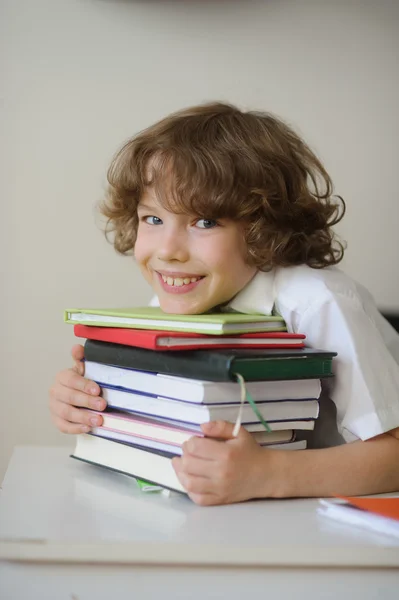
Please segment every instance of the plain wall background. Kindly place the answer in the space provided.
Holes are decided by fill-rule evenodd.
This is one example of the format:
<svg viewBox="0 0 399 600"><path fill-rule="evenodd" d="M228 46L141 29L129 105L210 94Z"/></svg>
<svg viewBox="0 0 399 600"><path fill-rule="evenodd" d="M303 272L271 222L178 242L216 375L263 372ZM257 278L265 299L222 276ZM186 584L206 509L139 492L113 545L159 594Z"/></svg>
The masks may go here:
<svg viewBox="0 0 399 600"><path fill-rule="evenodd" d="M131 258L117 256L96 225L95 207L104 190L106 169L113 154L126 138L168 113L182 107L215 99L273 112L292 123L322 157L335 182L337 191L347 200L347 215L338 232L349 242L343 268L371 289L380 307L395 309L399 307L398 242L399 205L397 191L399 120L399 3L395 0L257 0L146 0L0 0L1 16L1 227L1 405L0 478L15 444L72 444L74 440L56 432L49 420L46 393L57 371L70 365L69 350L74 341L71 326L63 325L63 309L68 306L145 304L151 292L141 280Z"/></svg>

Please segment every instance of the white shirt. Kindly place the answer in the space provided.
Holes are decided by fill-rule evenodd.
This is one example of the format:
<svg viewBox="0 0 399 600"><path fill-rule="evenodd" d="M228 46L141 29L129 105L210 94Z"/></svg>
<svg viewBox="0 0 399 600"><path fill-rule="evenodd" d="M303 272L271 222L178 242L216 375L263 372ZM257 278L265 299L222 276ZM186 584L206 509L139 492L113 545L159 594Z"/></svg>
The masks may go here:
<svg viewBox="0 0 399 600"><path fill-rule="evenodd" d="M286 322L289 332L305 333L307 346L339 353L333 362L335 376L331 383L329 394L336 407L336 418L338 431L346 441L371 438L399 426L399 334L380 314L369 291L335 267L313 269L307 266L285 267L268 273L258 272L252 280L228 305L229 309L246 313L256 312L270 314L273 306Z"/></svg>
<svg viewBox="0 0 399 600"><path fill-rule="evenodd" d="M365 440L393 429L399 426L399 334L380 314L369 291L335 267L315 269L303 265L279 269L267 273L259 272L223 309L246 313L259 313L269 315L273 309L285 319L288 331L306 334L305 344L310 347L337 352L337 357L333 361L335 377L327 384L327 394L320 398L319 439L315 446L330 446L359 439ZM336 407L333 411L327 405L328 395ZM323 419L323 403L327 404ZM155 298L151 304L158 304Z"/></svg>

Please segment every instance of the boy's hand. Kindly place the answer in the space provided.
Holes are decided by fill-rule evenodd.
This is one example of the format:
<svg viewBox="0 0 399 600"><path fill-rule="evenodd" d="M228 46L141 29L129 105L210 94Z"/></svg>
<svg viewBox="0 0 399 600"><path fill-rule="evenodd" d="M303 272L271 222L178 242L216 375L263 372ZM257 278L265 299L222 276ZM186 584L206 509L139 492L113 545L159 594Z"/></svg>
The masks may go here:
<svg viewBox="0 0 399 600"><path fill-rule="evenodd" d="M267 472L262 473L262 465L265 461L267 451L261 448L247 431L242 426L237 437L232 437L234 424L222 421L211 422L201 425L203 433L208 437L202 438L195 436L183 444L183 455L173 459L172 463L178 478L192 500L198 504L205 505L226 504L242 501L259 496L261 481L263 485Z"/></svg>
<svg viewBox="0 0 399 600"><path fill-rule="evenodd" d="M102 425L102 417L87 410L88 408L100 411L104 410L106 406L105 400L99 397L100 389L97 383L84 378L84 364L82 360L84 356L84 348L80 345L74 345L71 353L75 364L72 368L61 371L56 377L55 382L49 393L49 404L52 420L58 429L64 433L76 434L88 432L91 428Z"/></svg>

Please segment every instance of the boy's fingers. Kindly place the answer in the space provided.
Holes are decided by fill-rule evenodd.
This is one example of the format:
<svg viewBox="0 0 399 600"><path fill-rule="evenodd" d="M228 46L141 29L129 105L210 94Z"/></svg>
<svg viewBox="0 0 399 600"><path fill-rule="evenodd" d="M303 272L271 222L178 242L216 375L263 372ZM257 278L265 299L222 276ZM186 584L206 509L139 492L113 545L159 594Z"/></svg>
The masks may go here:
<svg viewBox="0 0 399 600"><path fill-rule="evenodd" d="M73 390L83 391L88 394L97 395L100 393L100 388L97 383L90 380L86 379L80 375L73 369L70 369L63 371L58 375L57 382L62 385Z"/></svg>
<svg viewBox="0 0 399 600"><path fill-rule="evenodd" d="M90 428L95 427L100 427L103 422L101 415L87 410L83 410L63 403L58 402L53 407L52 413L54 418L57 418L70 423L86 425Z"/></svg>
<svg viewBox="0 0 399 600"><path fill-rule="evenodd" d="M188 454L184 454L183 456L179 457L181 460L181 462L177 464L175 463L177 471L182 471L187 475L198 476L202 478L211 479L211 467L208 460L204 460Z"/></svg>
<svg viewBox="0 0 399 600"><path fill-rule="evenodd" d="M77 424L85 424L93 427L102 425L102 419L98 414L89 410L85 410L81 408L77 408L68 404L61 402L56 402L51 405L52 415L65 421Z"/></svg>
<svg viewBox="0 0 399 600"><path fill-rule="evenodd" d="M184 442L182 446L184 454L188 453L192 456L208 461L213 461L222 448L224 442L222 442L208 438L201 438L197 436L192 436L188 441Z"/></svg>
<svg viewBox="0 0 399 600"><path fill-rule="evenodd" d="M106 405L106 401L102 397L94 396L66 386L58 385L50 390L50 399L53 401L54 405L60 404L64 404L79 407L88 408L101 411L105 409Z"/></svg>
<svg viewBox="0 0 399 600"><path fill-rule="evenodd" d="M58 430L63 433L70 434L77 434L86 433L90 431L90 427L86 425L71 423L64 420L57 416L53 416L53 421Z"/></svg>
<svg viewBox="0 0 399 600"><path fill-rule="evenodd" d="M220 439L231 439L233 436L234 424L229 422L223 421L214 421L212 422L206 422L201 425L201 428L205 436Z"/></svg>

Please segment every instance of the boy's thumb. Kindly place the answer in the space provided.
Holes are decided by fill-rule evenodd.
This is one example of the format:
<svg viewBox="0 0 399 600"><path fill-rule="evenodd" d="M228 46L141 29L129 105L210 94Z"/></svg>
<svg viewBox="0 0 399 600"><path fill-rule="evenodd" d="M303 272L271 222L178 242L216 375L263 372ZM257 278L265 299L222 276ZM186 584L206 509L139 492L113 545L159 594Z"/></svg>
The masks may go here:
<svg viewBox="0 0 399 600"><path fill-rule="evenodd" d="M74 362L74 366L73 368L79 375L84 376L85 370L85 366L83 361L84 355L84 350L83 346L79 345L75 345L72 349L71 354Z"/></svg>
<svg viewBox="0 0 399 600"><path fill-rule="evenodd" d="M81 345L74 345L71 352L72 357L74 361L81 361L84 357L84 347Z"/></svg>
<svg viewBox="0 0 399 600"><path fill-rule="evenodd" d="M205 423L201 424L202 431L206 437L209 437L221 439L231 439L233 436L234 424L229 422L223 421L212 421L214 422Z"/></svg>

